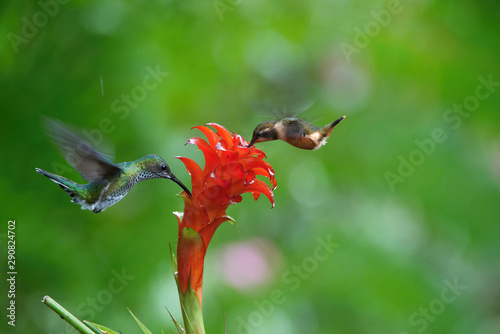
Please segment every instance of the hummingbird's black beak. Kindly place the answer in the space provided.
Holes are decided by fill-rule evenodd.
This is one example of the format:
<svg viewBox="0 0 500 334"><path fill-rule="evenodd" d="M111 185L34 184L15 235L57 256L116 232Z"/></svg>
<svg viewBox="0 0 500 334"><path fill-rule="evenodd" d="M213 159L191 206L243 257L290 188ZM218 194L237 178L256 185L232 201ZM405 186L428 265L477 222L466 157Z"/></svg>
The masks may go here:
<svg viewBox="0 0 500 334"><path fill-rule="evenodd" d="M187 193L189 197L191 197L191 193L185 185L172 174L172 176L168 178L176 183Z"/></svg>
<svg viewBox="0 0 500 334"><path fill-rule="evenodd" d="M258 138L258 137L254 135L251 140L250 142L247 146L247 148L249 148L254 145Z"/></svg>

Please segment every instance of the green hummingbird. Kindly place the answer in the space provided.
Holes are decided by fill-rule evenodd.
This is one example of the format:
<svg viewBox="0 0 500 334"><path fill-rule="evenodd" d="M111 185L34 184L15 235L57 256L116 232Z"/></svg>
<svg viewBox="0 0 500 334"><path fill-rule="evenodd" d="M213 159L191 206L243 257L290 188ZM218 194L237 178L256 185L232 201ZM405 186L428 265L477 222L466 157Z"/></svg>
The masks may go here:
<svg viewBox="0 0 500 334"><path fill-rule="evenodd" d="M282 140L297 148L309 150L315 150L324 145L331 134L335 126L343 120L344 120L346 116L342 116L342 117L331 123L323 127L317 127L300 118L292 117L284 118L280 120L263 122L258 125L253 132L251 141L247 147L250 147L256 143L275 140Z"/></svg>
<svg viewBox="0 0 500 334"><path fill-rule="evenodd" d="M191 197L190 190L174 176L165 160L156 154L151 154L134 161L114 164L109 157L92 147L61 122L46 119L45 123L47 131L62 154L71 166L75 168L89 183L85 184L80 184L58 175L36 168L36 172L47 177L57 184L72 197L72 202L81 205L82 210L86 209L98 213L115 204L123 198L135 184L146 179L157 178L165 178L174 181Z"/></svg>

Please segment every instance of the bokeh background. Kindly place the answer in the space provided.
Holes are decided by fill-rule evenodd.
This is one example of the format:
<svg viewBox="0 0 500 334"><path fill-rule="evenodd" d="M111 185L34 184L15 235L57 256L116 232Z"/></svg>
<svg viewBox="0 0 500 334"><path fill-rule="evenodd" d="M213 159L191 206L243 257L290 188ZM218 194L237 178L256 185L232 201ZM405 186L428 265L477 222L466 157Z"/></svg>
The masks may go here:
<svg viewBox="0 0 500 334"><path fill-rule="evenodd" d="M99 142L101 134L114 144L116 162L132 160L153 152L165 157L177 177L189 185L191 181L177 155L187 156L203 163L201 152L184 143L192 136L202 135L191 127L215 121L249 139L255 125L283 111L294 112L320 126L347 114L324 148L314 152L298 150L280 141L261 144L276 172L275 209L264 197L255 203L249 194L227 211L239 225L222 224L209 247L205 271L204 310L207 333L224 333L224 322L227 333L462 333L492 334L500 332L500 207L500 134L499 5L493 1L194 1L1 1L0 3L0 93L2 158L0 180L2 211L0 238L2 252L1 309L6 313L7 220L16 219L16 328L7 325L4 313L0 326L10 333L73 333L62 320L40 302L47 293L80 318L98 322L125 333L141 332L126 308L130 308L155 334L173 327L165 306L180 320L180 311L169 258L169 244L176 245L177 221L172 211L183 210L177 185L159 179L140 183L118 204L99 214L80 210L60 188L34 172L35 166L83 182L51 145L41 126L40 115L56 118L84 130Z"/></svg>

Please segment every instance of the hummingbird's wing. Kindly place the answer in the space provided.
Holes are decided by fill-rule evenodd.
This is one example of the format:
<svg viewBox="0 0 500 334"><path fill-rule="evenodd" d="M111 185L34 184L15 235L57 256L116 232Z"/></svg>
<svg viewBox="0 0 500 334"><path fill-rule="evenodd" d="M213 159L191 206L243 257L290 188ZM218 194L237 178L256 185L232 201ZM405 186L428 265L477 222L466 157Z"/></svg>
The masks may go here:
<svg viewBox="0 0 500 334"><path fill-rule="evenodd" d="M122 169L112 162L108 156L98 151L77 135L60 121L44 118L44 124L47 133L68 163L72 166L87 180L91 182L98 182L110 179L122 173Z"/></svg>
<svg viewBox="0 0 500 334"><path fill-rule="evenodd" d="M270 99L255 101L249 103L251 109L260 114L268 116L271 115L276 119L280 119L287 118L297 117L304 112L312 107L315 101L296 101L293 99L288 98L283 101L279 103Z"/></svg>
<svg viewBox="0 0 500 334"><path fill-rule="evenodd" d="M285 107L279 105L273 102L269 99L262 100L249 102L249 105L252 110L260 116L267 117L271 116L275 119L280 119L293 116L293 114L287 111Z"/></svg>

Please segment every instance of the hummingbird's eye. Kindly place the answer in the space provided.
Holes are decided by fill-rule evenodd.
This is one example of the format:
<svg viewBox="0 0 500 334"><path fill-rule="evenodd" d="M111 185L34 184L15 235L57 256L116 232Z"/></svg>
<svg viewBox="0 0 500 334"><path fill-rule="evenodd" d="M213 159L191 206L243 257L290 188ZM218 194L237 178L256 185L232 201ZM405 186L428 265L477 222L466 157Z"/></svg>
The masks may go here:
<svg viewBox="0 0 500 334"><path fill-rule="evenodd" d="M162 171L165 171L167 168L168 167L164 164L163 163L160 167Z"/></svg>

